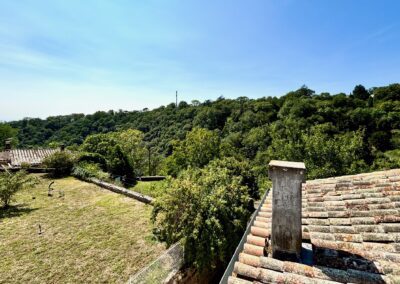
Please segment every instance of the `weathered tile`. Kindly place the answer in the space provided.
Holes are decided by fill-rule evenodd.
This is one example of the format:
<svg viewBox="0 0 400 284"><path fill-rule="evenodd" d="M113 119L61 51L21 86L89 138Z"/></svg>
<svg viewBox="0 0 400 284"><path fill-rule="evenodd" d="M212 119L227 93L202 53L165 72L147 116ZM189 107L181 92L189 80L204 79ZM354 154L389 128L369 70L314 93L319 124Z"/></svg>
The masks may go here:
<svg viewBox="0 0 400 284"><path fill-rule="evenodd" d="M334 237L336 241L351 242L360 243L364 240L363 239L359 234L350 234L340 233L336 233L335 232Z"/></svg>
<svg viewBox="0 0 400 284"><path fill-rule="evenodd" d="M363 199L364 198L362 194L343 194L342 197L343 200L361 199Z"/></svg>
<svg viewBox="0 0 400 284"><path fill-rule="evenodd" d="M332 235L334 234L328 233L312 232L310 232L310 235L311 239L316 239L327 240L334 241L335 239L336 238Z"/></svg>
<svg viewBox="0 0 400 284"><path fill-rule="evenodd" d="M312 218L308 218L308 223L311 225L320 225L324 226L322 225L328 226L329 224L329 219L320 219Z"/></svg>
<svg viewBox="0 0 400 284"><path fill-rule="evenodd" d="M352 234L356 233L356 232L352 226L330 226L330 232L335 233L339 233Z"/></svg>
<svg viewBox="0 0 400 284"><path fill-rule="evenodd" d="M350 210L350 212L349 212L351 217L373 217L374 215L372 211L366 210Z"/></svg>
<svg viewBox="0 0 400 284"><path fill-rule="evenodd" d="M328 218L328 212L308 212L308 217L311 218Z"/></svg>
<svg viewBox="0 0 400 284"><path fill-rule="evenodd" d="M382 226L374 224L375 225L353 225L354 228L356 232L361 233L365 232L376 233L383 233L385 232Z"/></svg>
<svg viewBox="0 0 400 284"><path fill-rule="evenodd" d="M381 223L380 225L382 226L385 232L397 232L395 233L399 232L400 234L400 223Z"/></svg>
<svg viewBox="0 0 400 284"><path fill-rule="evenodd" d="M351 218L352 225L358 225L371 224L375 224L376 222L374 218L372 217L355 217Z"/></svg>
<svg viewBox="0 0 400 284"><path fill-rule="evenodd" d="M311 232L315 232L330 233L330 226L319 226L312 225L308 226L308 227Z"/></svg>
<svg viewBox="0 0 400 284"><path fill-rule="evenodd" d="M328 217L331 218L346 218L350 217L350 212L346 211L328 211L327 214L328 212Z"/></svg>
<svg viewBox="0 0 400 284"><path fill-rule="evenodd" d="M341 225L351 225L352 223L351 224L351 219L349 218L331 218L329 219L330 225L338 226Z"/></svg>
<svg viewBox="0 0 400 284"><path fill-rule="evenodd" d="M391 234L383 233L361 233L362 239L364 241L369 241L384 242L393 241L393 236L389 235Z"/></svg>
<svg viewBox="0 0 400 284"><path fill-rule="evenodd" d="M370 210L388 209L396 208L394 203L392 201L391 203L375 204L369 204L368 206Z"/></svg>
<svg viewBox="0 0 400 284"><path fill-rule="evenodd" d="M342 201L343 199L343 197L339 195L340 196L332 196L326 195L323 197L323 201Z"/></svg>

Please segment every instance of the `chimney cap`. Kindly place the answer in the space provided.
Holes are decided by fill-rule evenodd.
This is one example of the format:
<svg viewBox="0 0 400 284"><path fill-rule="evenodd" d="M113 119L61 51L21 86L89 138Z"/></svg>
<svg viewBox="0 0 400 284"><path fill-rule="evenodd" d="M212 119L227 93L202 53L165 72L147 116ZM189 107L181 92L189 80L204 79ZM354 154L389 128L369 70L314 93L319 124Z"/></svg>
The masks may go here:
<svg viewBox="0 0 400 284"><path fill-rule="evenodd" d="M269 167L276 167L289 168L305 170L306 168L304 163L302 162L283 161L278 160L271 160L269 164Z"/></svg>

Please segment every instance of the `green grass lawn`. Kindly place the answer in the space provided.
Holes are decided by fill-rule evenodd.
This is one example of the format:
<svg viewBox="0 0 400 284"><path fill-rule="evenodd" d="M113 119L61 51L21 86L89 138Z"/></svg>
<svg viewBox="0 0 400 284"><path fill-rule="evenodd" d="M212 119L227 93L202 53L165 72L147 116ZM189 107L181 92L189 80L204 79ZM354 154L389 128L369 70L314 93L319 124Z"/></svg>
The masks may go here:
<svg viewBox="0 0 400 284"><path fill-rule="evenodd" d="M134 191L151 197L156 198L161 195L165 192L165 190L163 186L165 182L166 181L148 181L144 182L142 181L138 181L136 185L132 187L128 188Z"/></svg>
<svg viewBox="0 0 400 284"><path fill-rule="evenodd" d="M56 179L54 186L53 197L47 197L47 186L50 181L41 177L41 183L37 187L24 190L18 193L15 197L14 206L8 210L0 209L0 283L125 283L131 275L135 273L163 253L165 246L152 240L151 225L149 219L151 212L151 206L145 204L73 178ZM59 197L59 191L64 191L65 197ZM39 224L43 232L39 235Z"/></svg>

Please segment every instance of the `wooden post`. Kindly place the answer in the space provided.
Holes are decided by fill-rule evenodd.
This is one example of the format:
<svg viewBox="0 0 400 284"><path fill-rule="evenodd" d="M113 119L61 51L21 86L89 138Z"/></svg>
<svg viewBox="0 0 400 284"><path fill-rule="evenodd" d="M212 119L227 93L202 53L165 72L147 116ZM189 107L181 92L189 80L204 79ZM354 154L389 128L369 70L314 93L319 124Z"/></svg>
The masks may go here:
<svg viewBox="0 0 400 284"><path fill-rule="evenodd" d="M300 259L302 240L302 228L301 224L302 206L302 184L305 180L305 165L301 162L293 162L272 160L269 164L269 176L273 182L272 203L272 217L271 234L272 254L273 258L284 260L296 261Z"/></svg>

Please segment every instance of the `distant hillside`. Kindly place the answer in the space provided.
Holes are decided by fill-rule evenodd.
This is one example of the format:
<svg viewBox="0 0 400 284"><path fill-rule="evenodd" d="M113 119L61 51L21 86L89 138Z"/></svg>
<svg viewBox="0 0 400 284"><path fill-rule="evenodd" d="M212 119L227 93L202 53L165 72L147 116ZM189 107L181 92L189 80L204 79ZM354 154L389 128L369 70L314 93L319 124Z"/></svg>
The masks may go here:
<svg viewBox="0 0 400 284"><path fill-rule="evenodd" d="M361 146L357 155L367 167L381 167L390 166L387 158L394 155L397 160L396 151L400 146L400 83L367 90L362 85L356 86L351 95L341 94L332 95L328 93L316 94L305 86L282 97L267 97L256 99L241 97L233 100L220 98L215 101L194 102L188 103L181 101L177 107L173 104L148 111L119 111L97 112L91 115L75 114L64 116L50 117L44 120L31 118L10 122L11 126L18 129L19 147L31 147L47 145L58 142L68 145L81 144L87 135L97 133L103 133L130 128L140 129L145 135L145 140L150 141L160 154L167 156L171 153L171 141L184 139L186 133L195 127L217 130L224 145L234 148L237 154L251 160L274 156L283 159L300 160L304 159L304 151L314 151L319 155L330 155L335 147L341 147L340 143L348 144L361 139ZM319 147L325 148L327 153L319 153ZM392 155L383 155L389 150ZM332 144L322 145L328 142Z"/></svg>

